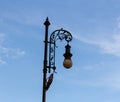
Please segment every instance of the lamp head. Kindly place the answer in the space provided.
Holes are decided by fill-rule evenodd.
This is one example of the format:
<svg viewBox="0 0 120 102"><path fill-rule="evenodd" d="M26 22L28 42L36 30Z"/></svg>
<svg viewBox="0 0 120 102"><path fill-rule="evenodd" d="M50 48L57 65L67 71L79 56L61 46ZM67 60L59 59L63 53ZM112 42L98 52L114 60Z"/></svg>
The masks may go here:
<svg viewBox="0 0 120 102"><path fill-rule="evenodd" d="M71 59L72 55L70 51L71 46L68 44L65 46L65 54L63 55L65 58L63 62L63 66L68 69L72 67L72 60Z"/></svg>

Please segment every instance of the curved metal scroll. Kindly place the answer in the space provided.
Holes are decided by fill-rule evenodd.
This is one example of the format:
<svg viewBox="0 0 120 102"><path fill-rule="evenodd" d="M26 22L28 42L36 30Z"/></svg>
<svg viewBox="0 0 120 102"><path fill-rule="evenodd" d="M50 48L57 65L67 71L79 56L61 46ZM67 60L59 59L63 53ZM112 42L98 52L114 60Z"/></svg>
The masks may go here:
<svg viewBox="0 0 120 102"><path fill-rule="evenodd" d="M55 66L55 51L56 45L56 41L59 40L61 41L65 39L67 42L68 44L71 40L72 42L72 37L71 33L66 30L61 29L57 29L59 30L56 30L51 34L50 39L49 52L50 52L49 55L49 73L51 69L52 68L55 72L56 67Z"/></svg>

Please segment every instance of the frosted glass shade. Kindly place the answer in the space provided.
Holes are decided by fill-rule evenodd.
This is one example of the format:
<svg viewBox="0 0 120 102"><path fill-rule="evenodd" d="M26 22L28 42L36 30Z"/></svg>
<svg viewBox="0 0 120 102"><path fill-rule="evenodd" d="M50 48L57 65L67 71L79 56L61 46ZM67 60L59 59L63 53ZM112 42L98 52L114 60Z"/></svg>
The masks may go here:
<svg viewBox="0 0 120 102"><path fill-rule="evenodd" d="M72 66L72 60L70 59L65 59L63 63L63 66L68 69L70 69Z"/></svg>

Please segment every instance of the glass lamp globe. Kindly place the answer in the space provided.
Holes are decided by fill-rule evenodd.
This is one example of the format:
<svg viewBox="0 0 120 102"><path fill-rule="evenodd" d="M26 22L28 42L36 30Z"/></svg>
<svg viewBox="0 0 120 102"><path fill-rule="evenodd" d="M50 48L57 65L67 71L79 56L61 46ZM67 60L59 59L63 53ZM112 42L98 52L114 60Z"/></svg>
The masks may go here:
<svg viewBox="0 0 120 102"><path fill-rule="evenodd" d="M70 69L72 66L72 60L70 59L66 59L63 61L63 65L66 69Z"/></svg>

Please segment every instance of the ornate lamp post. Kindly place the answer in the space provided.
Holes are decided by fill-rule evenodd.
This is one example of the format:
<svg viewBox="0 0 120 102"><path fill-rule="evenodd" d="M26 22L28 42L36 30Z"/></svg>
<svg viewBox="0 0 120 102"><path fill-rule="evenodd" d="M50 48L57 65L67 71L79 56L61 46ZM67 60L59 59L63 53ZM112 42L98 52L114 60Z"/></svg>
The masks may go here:
<svg viewBox="0 0 120 102"><path fill-rule="evenodd" d="M50 38L48 41L48 30L50 23L48 19L48 17L44 23L45 27L45 39L44 44L45 42L44 49L44 56L43 71L43 87L42 102L46 102L46 93L50 86L53 80L53 76L55 72L56 68L55 63L55 57L56 41L58 40L62 40L60 41L64 40L68 43L67 44L65 47L65 54L63 55L65 58L63 62L63 66L68 69L72 67L72 61L71 59L72 55L70 51L71 46L69 44L70 41L72 41L72 37L71 33L66 30L62 29L60 29L53 31L51 35L50 34ZM51 74L50 75L47 79L47 73ZM52 73L51 71L52 69Z"/></svg>

